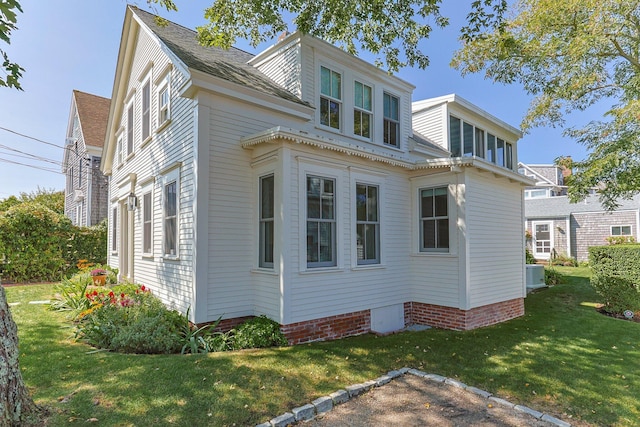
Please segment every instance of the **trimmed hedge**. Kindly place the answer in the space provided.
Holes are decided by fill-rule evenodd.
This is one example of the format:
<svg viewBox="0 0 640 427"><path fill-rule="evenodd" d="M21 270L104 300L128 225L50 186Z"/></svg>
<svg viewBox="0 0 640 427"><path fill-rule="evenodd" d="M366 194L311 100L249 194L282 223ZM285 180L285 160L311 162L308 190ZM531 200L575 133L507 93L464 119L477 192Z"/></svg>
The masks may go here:
<svg viewBox="0 0 640 427"><path fill-rule="evenodd" d="M601 246L589 248L589 264L592 269L591 284L602 298L607 312L622 314L626 309L635 312L640 311L640 244L628 245Z"/></svg>
<svg viewBox="0 0 640 427"><path fill-rule="evenodd" d="M105 224L90 228L74 226L67 217L37 202L24 202L13 206L0 214L0 259L4 255L5 261L0 272L4 278L18 282L41 281L57 281L76 272L78 259L85 259L93 263L106 263L107 241L107 233Z"/></svg>

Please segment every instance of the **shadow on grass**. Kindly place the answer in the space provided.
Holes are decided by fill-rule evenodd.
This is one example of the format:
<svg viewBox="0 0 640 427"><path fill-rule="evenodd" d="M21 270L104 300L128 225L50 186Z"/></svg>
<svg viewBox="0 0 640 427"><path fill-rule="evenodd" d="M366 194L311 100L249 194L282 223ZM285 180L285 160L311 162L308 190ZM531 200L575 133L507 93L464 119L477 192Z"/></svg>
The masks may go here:
<svg viewBox="0 0 640 427"><path fill-rule="evenodd" d="M602 316L589 304L598 301L586 278L586 269L574 269L568 283L530 295L526 301L526 316L500 325L464 332L437 330L404 333L383 337L368 335L332 342L316 343L285 348L190 356L150 356L103 353L86 354L91 348L72 341L72 331L59 313L45 312L43 307L22 306L19 325L24 376L38 403L52 406L57 413L49 425L67 425L70 420L84 421L94 417L105 425L254 425L348 385L373 379L392 369L407 366L455 378L505 398L549 413L573 423L587 422L602 425L631 426L640 416L640 404L636 399L640 385L636 372L640 371L637 343L640 325Z"/></svg>

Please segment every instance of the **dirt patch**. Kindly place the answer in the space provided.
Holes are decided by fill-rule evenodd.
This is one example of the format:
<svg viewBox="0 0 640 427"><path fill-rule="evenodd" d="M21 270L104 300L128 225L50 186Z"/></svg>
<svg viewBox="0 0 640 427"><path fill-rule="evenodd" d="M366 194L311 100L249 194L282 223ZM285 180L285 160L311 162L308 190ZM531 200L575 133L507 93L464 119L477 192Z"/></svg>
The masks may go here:
<svg viewBox="0 0 640 427"><path fill-rule="evenodd" d="M397 378L384 386L375 388L371 391L336 407L330 412L305 424L315 427L344 426L357 427L379 426L384 425L415 426L435 425L442 426L493 426L497 427L518 426L530 426L539 427L556 425L535 418L528 414L517 411L455 386L428 380L410 374Z"/></svg>

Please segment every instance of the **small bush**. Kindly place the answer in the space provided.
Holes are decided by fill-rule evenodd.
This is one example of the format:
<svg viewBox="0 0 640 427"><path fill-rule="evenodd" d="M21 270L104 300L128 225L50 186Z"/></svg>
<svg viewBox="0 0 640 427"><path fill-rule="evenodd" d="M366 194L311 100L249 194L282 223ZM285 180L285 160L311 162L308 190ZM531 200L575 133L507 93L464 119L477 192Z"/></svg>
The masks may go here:
<svg viewBox="0 0 640 427"><path fill-rule="evenodd" d="M163 303L142 286L136 289L135 293L130 294L122 293L118 295L113 290L106 294L107 289L96 290L84 296L90 301L90 307L79 315L80 319L77 330L77 338L85 341L93 346L119 352L151 354L178 353L182 346L181 332L188 323L187 318L180 313L172 310L168 310Z"/></svg>
<svg viewBox="0 0 640 427"><path fill-rule="evenodd" d="M528 248L525 248L525 254L526 264L536 264L536 259Z"/></svg>
<svg viewBox="0 0 640 427"><path fill-rule="evenodd" d="M545 268L544 273L545 271L545 283L546 285L551 286L557 285L563 283L564 280L564 276L555 269L550 267L549 268Z"/></svg>
<svg viewBox="0 0 640 427"><path fill-rule="evenodd" d="M54 294L49 307L54 310L71 311L72 315L71 317L75 319L82 311L87 310L90 306L90 300L86 298L87 289L91 281L79 275L74 275L72 278L63 280L60 284L54 286Z"/></svg>
<svg viewBox="0 0 640 427"><path fill-rule="evenodd" d="M592 269L591 283L595 290L603 299L605 311L612 313L621 314L626 310L637 312L640 308L640 245L614 245L610 246L589 247L589 263Z"/></svg>
<svg viewBox="0 0 640 427"><path fill-rule="evenodd" d="M577 267L578 263L576 259L563 253L559 254L554 253L550 261L551 266L552 265L558 266Z"/></svg>
<svg viewBox="0 0 640 427"><path fill-rule="evenodd" d="M277 346L284 346L288 344L287 340L281 331L278 323L262 315L262 316L250 319L231 331L232 349L263 348Z"/></svg>

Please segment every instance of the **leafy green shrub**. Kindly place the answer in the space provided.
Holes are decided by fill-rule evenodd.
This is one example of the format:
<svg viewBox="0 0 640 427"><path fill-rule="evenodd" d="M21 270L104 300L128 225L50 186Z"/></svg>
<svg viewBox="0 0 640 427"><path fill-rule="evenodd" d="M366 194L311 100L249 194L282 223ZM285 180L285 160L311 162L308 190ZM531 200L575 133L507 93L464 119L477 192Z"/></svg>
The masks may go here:
<svg viewBox="0 0 640 427"><path fill-rule="evenodd" d="M231 340L233 349L262 348L277 346L284 346L288 344L287 340L281 331L278 323L263 315L246 321L231 331Z"/></svg>
<svg viewBox="0 0 640 427"><path fill-rule="evenodd" d="M142 286L136 289L136 293L116 295L113 291L106 293L108 288L86 294L86 298L90 301L90 307L81 314L77 330L77 338L83 340L96 347L121 352L131 353L160 354L175 353L179 352L183 344L181 332L188 323L187 318L177 311L167 309L163 303Z"/></svg>
<svg viewBox="0 0 640 427"><path fill-rule="evenodd" d="M526 264L536 264L536 259L528 248L525 248L525 254Z"/></svg>
<svg viewBox="0 0 640 427"><path fill-rule="evenodd" d="M604 309L609 312L622 314L625 310L640 311L640 245L613 245L610 246L589 247L589 263L592 269L591 284L603 299Z"/></svg>
<svg viewBox="0 0 640 427"><path fill-rule="evenodd" d="M549 264L559 266L578 267L578 263L576 259L572 257L567 255L564 253L558 254L554 252L553 256L552 256Z"/></svg>
<svg viewBox="0 0 640 427"><path fill-rule="evenodd" d="M610 236L606 238L607 244L611 245L632 244L635 243L635 238L632 236Z"/></svg>
<svg viewBox="0 0 640 427"><path fill-rule="evenodd" d="M64 277L77 271L76 263L79 258L85 258L94 263L98 262L102 263L106 262L106 254L107 240L106 223L91 228L77 227L64 215L36 202L27 201L11 205L6 211L0 212L0 259L3 255L6 259L3 268L4 277L20 282L39 281L57 281Z"/></svg>
<svg viewBox="0 0 640 427"><path fill-rule="evenodd" d="M549 268L545 268L544 272L545 274L545 284L549 286L552 286L560 284L564 282L564 276L555 269L550 267Z"/></svg>
<svg viewBox="0 0 640 427"><path fill-rule="evenodd" d="M206 353L216 351L225 351L229 349L228 338L228 334L214 331L222 319L220 316L214 323L198 327L193 325L188 322L182 332L181 336L183 343L181 353L184 354L189 353L193 354L202 353ZM189 310L187 310L187 319L189 316Z"/></svg>
<svg viewBox="0 0 640 427"><path fill-rule="evenodd" d="M82 311L87 310L90 306L90 300L86 297L87 289L91 281L86 279L80 275L75 275L69 279L65 279L59 284L54 286L54 294L49 307L54 310L73 311L72 318L76 318Z"/></svg>

